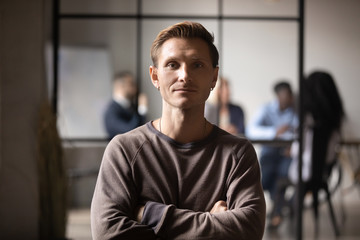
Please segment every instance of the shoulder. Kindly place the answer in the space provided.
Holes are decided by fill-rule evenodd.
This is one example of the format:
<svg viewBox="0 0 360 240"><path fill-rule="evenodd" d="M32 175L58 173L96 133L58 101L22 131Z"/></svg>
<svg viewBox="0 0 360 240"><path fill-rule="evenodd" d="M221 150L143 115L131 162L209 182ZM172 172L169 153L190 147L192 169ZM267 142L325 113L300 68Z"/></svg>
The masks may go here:
<svg viewBox="0 0 360 240"><path fill-rule="evenodd" d="M228 159L231 166L231 172L235 171L239 173L240 171L244 174L250 170L259 173L259 165L257 155L255 150L251 142L245 137L235 136L225 132L220 138L219 147L222 149L216 149L223 152L224 159Z"/></svg>
<svg viewBox="0 0 360 240"><path fill-rule="evenodd" d="M138 145L147 140L149 136L151 133L146 125L148 124L143 124L145 125L142 125L125 133L116 135L111 141L110 143L116 144L119 145Z"/></svg>
<svg viewBox="0 0 360 240"><path fill-rule="evenodd" d="M219 128L218 131L217 145L220 147L229 149L234 154L236 158L242 158L240 157L244 155L253 155L256 159L256 154L254 148L252 144L246 137L242 136L236 136L229 133Z"/></svg>
<svg viewBox="0 0 360 240"><path fill-rule="evenodd" d="M116 135L115 137L111 139L106 148L105 153L106 154L112 154L110 155L117 154L125 154L129 157L131 154L135 154L138 150L140 148L141 148L144 143L149 141L149 137L151 136L151 132L149 131L147 126L145 124L125 133Z"/></svg>
<svg viewBox="0 0 360 240"><path fill-rule="evenodd" d="M274 111L274 110L279 108L279 104L277 100L271 100L273 101L268 102L264 104L263 104L261 108L266 111Z"/></svg>
<svg viewBox="0 0 360 240"><path fill-rule="evenodd" d="M274 111L274 101L269 102L265 103L264 103L259 106L256 111L256 116L260 117L264 117L264 115L266 115L270 112Z"/></svg>
<svg viewBox="0 0 360 240"><path fill-rule="evenodd" d="M121 109L121 107L118 103L113 100L111 100L107 105L107 112L112 113L116 110Z"/></svg>
<svg viewBox="0 0 360 240"><path fill-rule="evenodd" d="M108 107L115 107L119 105L118 103L113 100L112 100L108 102Z"/></svg>
<svg viewBox="0 0 360 240"><path fill-rule="evenodd" d="M230 111L234 112L243 113L243 108L242 110L241 106L233 104L229 104L229 107Z"/></svg>

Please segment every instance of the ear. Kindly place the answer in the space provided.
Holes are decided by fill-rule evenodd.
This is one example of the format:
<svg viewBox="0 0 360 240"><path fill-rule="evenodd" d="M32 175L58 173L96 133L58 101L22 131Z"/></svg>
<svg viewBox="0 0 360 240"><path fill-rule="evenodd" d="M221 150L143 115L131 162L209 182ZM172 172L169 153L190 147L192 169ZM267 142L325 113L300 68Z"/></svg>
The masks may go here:
<svg viewBox="0 0 360 240"><path fill-rule="evenodd" d="M149 72L151 80L153 84L156 88L159 88L159 81L157 73L157 68L154 66L150 66L149 68Z"/></svg>
<svg viewBox="0 0 360 240"><path fill-rule="evenodd" d="M215 67L217 68L214 68L213 77L212 84L212 88L215 88L218 78L218 75L219 67Z"/></svg>

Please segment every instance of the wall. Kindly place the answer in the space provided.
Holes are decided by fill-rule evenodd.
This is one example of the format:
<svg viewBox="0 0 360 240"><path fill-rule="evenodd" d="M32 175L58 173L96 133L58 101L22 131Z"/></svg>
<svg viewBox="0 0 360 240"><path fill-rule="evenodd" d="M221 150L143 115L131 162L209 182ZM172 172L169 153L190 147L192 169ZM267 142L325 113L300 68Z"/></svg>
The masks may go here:
<svg viewBox="0 0 360 240"><path fill-rule="evenodd" d="M37 113L40 102L44 96L45 88L43 49L44 45L44 0L29 1L25 0L1 0L0 5L0 111L0 231L0 239L38 239L38 189L36 159L36 127Z"/></svg>
<svg viewBox="0 0 360 240"><path fill-rule="evenodd" d="M359 104L360 98L359 94L360 84L359 78L360 74L360 68L358 67L360 62L360 30L359 26L360 20L360 1L348 0L339 1L335 0L318 0L314 1L307 1L306 14L306 34L305 41L306 46L305 57L305 72L308 73L315 69L323 69L329 71L335 79L343 99L347 116L347 120L344 129L345 138L350 139L355 138L360 139L360 115Z"/></svg>

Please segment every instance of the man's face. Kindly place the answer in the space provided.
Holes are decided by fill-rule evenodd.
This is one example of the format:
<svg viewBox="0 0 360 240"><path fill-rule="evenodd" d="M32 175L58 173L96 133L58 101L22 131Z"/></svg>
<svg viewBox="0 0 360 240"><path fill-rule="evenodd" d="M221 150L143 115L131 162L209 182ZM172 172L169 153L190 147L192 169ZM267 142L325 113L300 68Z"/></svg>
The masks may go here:
<svg viewBox="0 0 360 240"><path fill-rule="evenodd" d="M218 68L213 68L208 46L204 40L198 38L192 39L171 38L165 42L159 51L157 67L151 66L150 69L150 73L153 83L156 87L159 86L164 102L175 108L187 109L196 106L203 106L210 93L210 89L215 87L218 72Z"/></svg>
<svg viewBox="0 0 360 240"><path fill-rule="evenodd" d="M125 93L127 98L129 99L133 98L136 94L136 89L137 91L135 81L132 76L127 76L124 82L124 87Z"/></svg>
<svg viewBox="0 0 360 240"><path fill-rule="evenodd" d="M279 105L281 110L284 110L293 105L293 96L289 90L284 88L278 91L277 96L279 101Z"/></svg>

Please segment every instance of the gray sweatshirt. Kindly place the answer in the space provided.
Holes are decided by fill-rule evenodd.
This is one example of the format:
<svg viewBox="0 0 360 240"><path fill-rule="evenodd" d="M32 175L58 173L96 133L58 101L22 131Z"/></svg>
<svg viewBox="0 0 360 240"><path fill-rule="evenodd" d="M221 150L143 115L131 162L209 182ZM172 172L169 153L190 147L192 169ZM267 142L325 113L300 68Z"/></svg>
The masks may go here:
<svg viewBox="0 0 360 240"><path fill-rule="evenodd" d="M198 142L183 144L177 142L158 131L149 123L112 139L105 150L94 193L91 209L91 223L93 239L218 239L247 239L251 240L262 239L265 222L265 201L260 179L260 171L255 151L247 139L234 136L215 126L209 136ZM220 200L226 201L229 210L213 214L209 212L215 203ZM138 205L145 205L144 215L141 223L136 222L135 210Z"/></svg>

